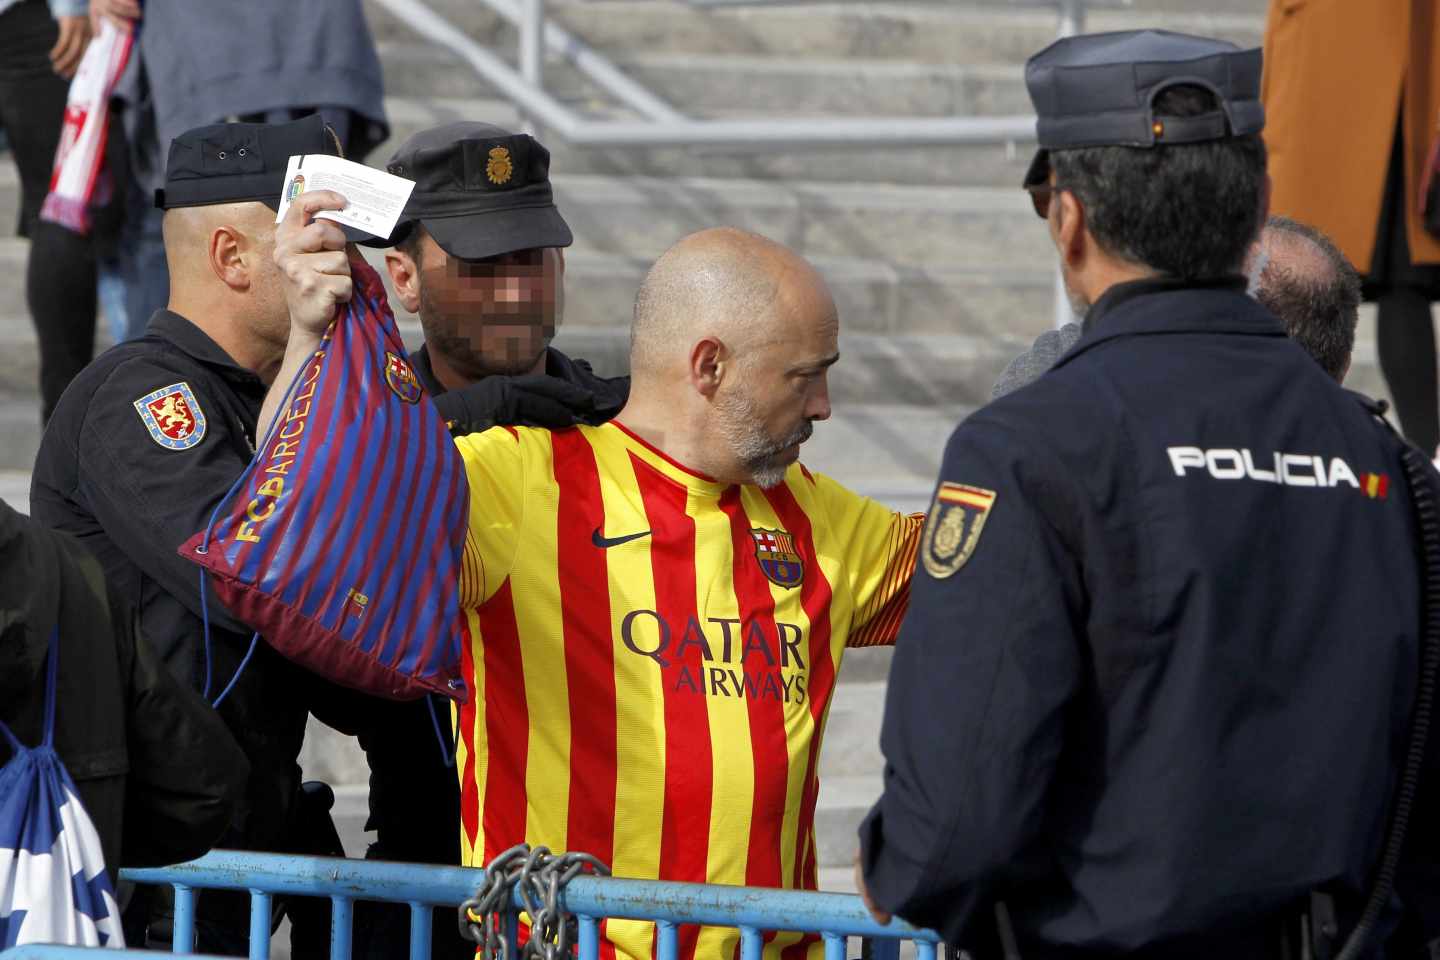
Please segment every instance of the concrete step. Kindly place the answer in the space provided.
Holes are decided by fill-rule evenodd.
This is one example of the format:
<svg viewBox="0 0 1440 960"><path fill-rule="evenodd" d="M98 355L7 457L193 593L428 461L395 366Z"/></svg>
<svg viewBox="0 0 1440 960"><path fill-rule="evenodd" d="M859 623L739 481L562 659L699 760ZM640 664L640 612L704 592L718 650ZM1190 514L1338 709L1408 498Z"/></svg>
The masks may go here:
<svg viewBox="0 0 1440 960"><path fill-rule="evenodd" d="M858 847L857 831L861 822L882 791L882 774L877 770L872 774L848 776L821 776L815 819L817 861L822 867L841 868L853 863Z"/></svg>
<svg viewBox="0 0 1440 960"><path fill-rule="evenodd" d="M820 775L824 778L839 778L877 775L883 770L884 760L879 748L879 735L885 699L886 681L843 681L848 672L843 663L840 673L843 682L838 682L832 700L820 758Z"/></svg>
<svg viewBox="0 0 1440 960"><path fill-rule="evenodd" d="M559 2L547 6L556 21L593 48L611 55L641 50L701 54L760 55L807 59L853 57L947 64L1021 63L1056 37L1058 18L1055 8L1005 3L826 2L702 7L663 0L607 0L603 3ZM1149 26L1219 37L1247 46L1259 45L1264 15L1264 0L1236 0L1211 4L1199 12L1193 4L1146 4L1141 8L1097 8L1088 15L1087 29L1094 32ZM483 4L453 0L438 0L432 6L467 35L496 51L514 51L517 31ZM403 38L408 28L374 0L366 8L377 40L383 43Z"/></svg>
<svg viewBox="0 0 1440 960"><path fill-rule="evenodd" d="M780 149L763 152L728 152L714 149L674 148L614 149L573 146L543 130L537 135L551 152L553 175L590 174L789 181L998 186L1018 191L1032 152L1028 147L1013 149L1000 144L935 147L878 146L862 148ZM512 104L492 97L388 97L385 103L392 127L392 138L373 152L367 162L382 167L404 140L417 131L460 120L475 120L518 130L521 120ZM620 118L624 111L586 103L586 115L602 118ZM715 111L716 116L730 116L734 111Z"/></svg>
<svg viewBox="0 0 1440 960"><path fill-rule="evenodd" d="M682 110L700 115L736 111L759 114L870 113L909 115L993 114L1028 111L1020 72L1024 60L1054 39L1058 22L1052 11L1003 6L832 3L701 8L654 0L616 0L612 2L551 5L556 20ZM409 96L490 96L492 89L458 58L425 42L374 2L370 7L389 94ZM1248 47L1260 44L1264 11L1253 1L1241 12L1096 11L1087 26L1094 31L1150 26L1223 37ZM437 4L458 28L513 63L517 41L514 29L480 4ZM608 103L610 98L554 56L546 64L546 89L576 103Z"/></svg>
<svg viewBox="0 0 1440 960"><path fill-rule="evenodd" d="M28 470L6 469L0 469L0 499L19 512L29 515L29 497L30 475Z"/></svg>
<svg viewBox="0 0 1440 960"><path fill-rule="evenodd" d="M861 265L932 271L935 277L994 271L1017 283L1025 279L1046 283L1053 252L1042 223L1035 218L1025 192L1015 188L914 186L689 178L621 177L567 174L554 176L556 199L576 235L576 250L653 259L686 233L723 224L759 232L813 259L842 258L858 262L838 264L851 277ZM1021 275L1015 265L1034 265ZM964 271L952 271L955 264L964 264Z"/></svg>
<svg viewBox="0 0 1440 960"><path fill-rule="evenodd" d="M8 155L0 155L0 236L7 236L12 233L17 222L20 202L19 175Z"/></svg>
<svg viewBox="0 0 1440 960"><path fill-rule="evenodd" d="M854 58L786 59L764 55L706 54L631 51L616 57L617 64L671 104L698 117L734 112L754 116L876 115L903 116L1004 115L1031 112L1018 64L954 65ZM387 94L402 96L490 97L495 92L460 60L422 43L387 43L381 46ZM546 89L571 104L606 104L610 99L579 73L554 60L547 65Z"/></svg>

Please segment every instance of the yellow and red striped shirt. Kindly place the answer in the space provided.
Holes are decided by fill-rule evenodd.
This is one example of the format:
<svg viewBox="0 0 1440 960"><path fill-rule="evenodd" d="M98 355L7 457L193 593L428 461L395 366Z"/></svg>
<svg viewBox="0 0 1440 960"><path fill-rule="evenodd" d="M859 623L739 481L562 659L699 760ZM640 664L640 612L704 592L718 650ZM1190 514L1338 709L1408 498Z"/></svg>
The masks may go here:
<svg viewBox="0 0 1440 960"><path fill-rule="evenodd" d="M796 464L773 490L717 483L676 463L615 423L556 431L500 428L458 439L470 482L470 521L461 591L467 617L466 666L473 699L459 711L458 767L461 779L463 859L477 867L518 842L595 854L619 876L813 890L817 883L814 817L818 790L817 761L826 713L844 647L893 643L906 606L923 517L900 515ZM604 925L603 952L651 958L653 925L611 920ZM681 932L682 957L731 957L737 934L730 930L692 928ZM784 934L771 940L767 954L793 960L812 944Z"/></svg>

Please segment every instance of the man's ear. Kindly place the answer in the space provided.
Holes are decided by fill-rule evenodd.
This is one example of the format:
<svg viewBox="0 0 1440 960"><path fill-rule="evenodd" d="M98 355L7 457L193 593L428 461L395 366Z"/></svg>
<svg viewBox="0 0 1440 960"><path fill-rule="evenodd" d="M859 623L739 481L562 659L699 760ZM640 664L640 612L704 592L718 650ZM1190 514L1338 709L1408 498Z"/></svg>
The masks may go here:
<svg viewBox="0 0 1440 960"><path fill-rule="evenodd" d="M1090 252L1089 247L1093 240L1088 233L1084 208L1072 192L1063 190L1057 192L1053 201L1057 207L1054 234L1057 249L1062 261L1073 270L1080 269Z"/></svg>
<svg viewBox="0 0 1440 960"><path fill-rule="evenodd" d="M695 343L689 357L689 377L691 384L697 392L708 399L713 397L717 391L728 367L728 351L723 342L713 337L705 337Z"/></svg>
<svg viewBox="0 0 1440 960"><path fill-rule="evenodd" d="M223 225L212 231L209 238L208 257L211 268L218 279L236 292L247 292L251 286L250 265L246 257L253 257L255 253L254 247L242 231L230 225Z"/></svg>
<svg viewBox="0 0 1440 960"><path fill-rule="evenodd" d="M397 296L406 310L411 313L417 313L420 308L420 284L419 273L415 260L407 253L394 248L386 250L384 257L386 267Z"/></svg>

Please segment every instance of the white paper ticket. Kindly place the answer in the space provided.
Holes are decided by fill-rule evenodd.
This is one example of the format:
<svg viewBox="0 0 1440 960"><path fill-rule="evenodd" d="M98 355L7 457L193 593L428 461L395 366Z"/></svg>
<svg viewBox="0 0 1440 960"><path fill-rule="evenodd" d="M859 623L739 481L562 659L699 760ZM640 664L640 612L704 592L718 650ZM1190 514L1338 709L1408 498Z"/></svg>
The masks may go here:
<svg viewBox="0 0 1440 960"><path fill-rule="evenodd" d="M277 224L283 218L291 202L306 191L332 190L344 196L348 203L343 209L322 211L315 215L388 239L402 213L414 186L413 181L331 155L290 156L276 219Z"/></svg>

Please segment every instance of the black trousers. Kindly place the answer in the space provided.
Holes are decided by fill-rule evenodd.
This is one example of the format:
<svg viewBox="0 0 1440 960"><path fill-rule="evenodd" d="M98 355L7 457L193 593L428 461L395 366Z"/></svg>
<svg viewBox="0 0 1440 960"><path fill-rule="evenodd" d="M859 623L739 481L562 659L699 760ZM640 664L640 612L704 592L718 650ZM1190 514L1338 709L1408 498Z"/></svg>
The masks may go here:
<svg viewBox="0 0 1440 960"><path fill-rule="evenodd" d="M0 125L4 128L19 173L22 199L18 232L32 241L26 269L26 301L39 341L41 412L42 422L47 420L66 385L92 359L96 316L96 262L93 239L37 219L49 187L70 82L53 74L47 55L58 37L58 28L44 0L23 0L0 14Z"/></svg>

